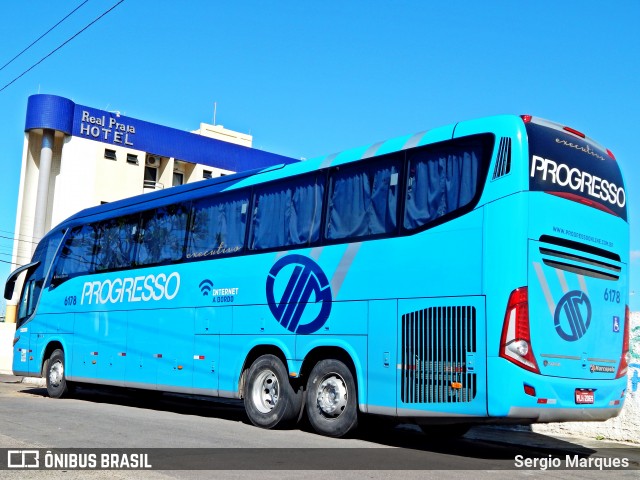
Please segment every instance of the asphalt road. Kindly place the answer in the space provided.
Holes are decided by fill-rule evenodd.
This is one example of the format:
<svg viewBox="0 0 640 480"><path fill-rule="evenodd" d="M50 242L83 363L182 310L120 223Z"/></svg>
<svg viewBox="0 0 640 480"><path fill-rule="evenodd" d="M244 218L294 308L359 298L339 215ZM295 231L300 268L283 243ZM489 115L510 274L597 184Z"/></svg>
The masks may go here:
<svg viewBox="0 0 640 480"><path fill-rule="evenodd" d="M48 398L43 387L20 383L16 377L0 376L0 455L7 455L1 449L68 449L72 452L109 452L113 449L130 449L135 452L151 450L154 459L162 465L163 470L137 471L110 470L92 471L62 470L48 471L0 470L0 478L145 478L149 479L250 478L299 478L303 472L305 478L459 478L489 479L540 476L567 479L612 477L621 478L640 478L640 449L586 439L551 437L530 432L483 427L474 428L461 439L449 440L424 434L415 427L407 425L391 428L368 422L348 439L332 439L315 434L303 425L301 429L274 431L258 429L250 424L240 402L197 399L170 395L154 396L120 390L80 389L74 398L57 400ZM519 455L542 459L571 457L590 458L614 457L626 458L633 468L607 472L576 470L541 470L537 468L514 468ZM175 468L196 468L204 462L233 469L207 471Z"/></svg>

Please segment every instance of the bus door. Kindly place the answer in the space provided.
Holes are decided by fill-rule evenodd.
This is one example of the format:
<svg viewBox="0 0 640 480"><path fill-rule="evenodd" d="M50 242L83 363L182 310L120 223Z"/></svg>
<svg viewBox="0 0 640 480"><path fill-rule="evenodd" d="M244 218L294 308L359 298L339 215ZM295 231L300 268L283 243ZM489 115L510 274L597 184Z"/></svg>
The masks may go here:
<svg viewBox="0 0 640 480"><path fill-rule="evenodd" d="M419 411L424 411L424 416L436 415L441 416L487 416L486 386L485 300L483 296L465 297L412 299L399 301L399 347L398 368L400 373L398 411L399 416L421 416Z"/></svg>
<svg viewBox="0 0 640 480"><path fill-rule="evenodd" d="M206 307L195 309L195 330L193 372L193 390L195 394L212 395L218 395L220 360L219 362L220 333L230 331L232 322L232 307Z"/></svg>

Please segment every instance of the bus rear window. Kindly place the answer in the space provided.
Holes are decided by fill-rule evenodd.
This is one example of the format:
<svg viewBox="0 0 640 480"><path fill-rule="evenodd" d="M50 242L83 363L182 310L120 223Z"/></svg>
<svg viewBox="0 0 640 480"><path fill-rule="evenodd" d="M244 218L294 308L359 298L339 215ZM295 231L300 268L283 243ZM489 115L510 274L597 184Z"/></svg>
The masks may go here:
<svg viewBox="0 0 640 480"><path fill-rule="evenodd" d="M533 191L542 191L553 193L566 194L570 197L575 195L589 202L597 203L602 209L627 220L626 193L620 169L617 162L612 158L598 145L561 130L532 122L526 124L529 143L529 188Z"/></svg>

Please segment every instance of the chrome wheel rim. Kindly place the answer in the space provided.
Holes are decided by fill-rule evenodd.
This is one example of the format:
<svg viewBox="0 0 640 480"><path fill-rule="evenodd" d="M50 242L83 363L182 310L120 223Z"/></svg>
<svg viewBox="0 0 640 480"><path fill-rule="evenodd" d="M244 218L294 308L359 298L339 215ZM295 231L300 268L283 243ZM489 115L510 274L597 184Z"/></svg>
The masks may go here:
<svg viewBox="0 0 640 480"><path fill-rule="evenodd" d="M52 387L59 387L64 377L64 367L62 361L56 361L53 365L52 363L49 373L49 382Z"/></svg>
<svg viewBox="0 0 640 480"><path fill-rule="evenodd" d="M252 402L260 413L266 414L270 412L274 409L278 402L279 396L279 383L276 374L270 370L266 370L260 373L253 384L251 394Z"/></svg>
<svg viewBox="0 0 640 480"><path fill-rule="evenodd" d="M317 406L322 415L329 418L335 418L341 415L348 403L348 393L345 380L338 373L332 373L325 376L322 380L317 391Z"/></svg>

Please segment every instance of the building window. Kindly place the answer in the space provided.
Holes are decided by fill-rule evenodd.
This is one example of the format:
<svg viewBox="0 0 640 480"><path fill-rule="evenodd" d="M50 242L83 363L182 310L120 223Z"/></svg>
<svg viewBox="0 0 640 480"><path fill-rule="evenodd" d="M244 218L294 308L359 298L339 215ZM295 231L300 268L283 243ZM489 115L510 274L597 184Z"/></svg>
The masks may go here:
<svg viewBox="0 0 640 480"><path fill-rule="evenodd" d="M212 171L207 170L203 170L203 179L211 179L212 177Z"/></svg>
<svg viewBox="0 0 640 480"><path fill-rule="evenodd" d="M158 179L158 169L150 166L145 166L144 177L144 188L151 188L155 189Z"/></svg>
<svg viewBox="0 0 640 480"><path fill-rule="evenodd" d="M116 151L111 149L105 149L104 154L104 158L112 160L117 160L116 153Z"/></svg>
<svg viewBox="0 0 640 480"><path fill-rule="evenodd" d="M173 172L173 177L172 186L178 186L183 184L184 182L184 174L181 172Z"/></svg>
<svg viewBox="0 0 640 480"><path fill-rule="evenodd" d="M135 154L129 154L128 152L126 159L127 163L138 165L139 164L138 160L138 156Z"/></svg>

